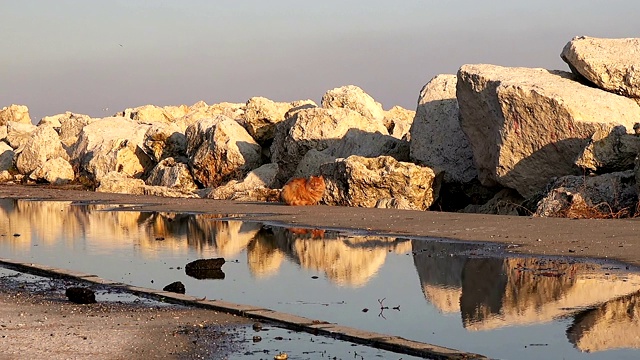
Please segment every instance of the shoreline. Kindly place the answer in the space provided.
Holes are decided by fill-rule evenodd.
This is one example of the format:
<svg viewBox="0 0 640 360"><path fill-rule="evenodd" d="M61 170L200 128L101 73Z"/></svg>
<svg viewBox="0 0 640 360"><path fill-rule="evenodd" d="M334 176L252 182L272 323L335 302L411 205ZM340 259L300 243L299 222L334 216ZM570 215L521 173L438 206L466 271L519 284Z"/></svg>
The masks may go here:
<svg viewBox="0 0 640 360"><path fill-rule="evenodd" d="M248 221L271 222L293 227L303 227L350 230L384 236L432 238L460 241L485 242L505 245L505 252L531 255L543 255L616 260L640 267L640 219L571 219L452 213L441 212L331 206L288 206L278 203L242 202L206 199L168 198L138 195L102 193L72 189L68 187L10 185L4 184L0 186L0 198L5 198L85 202L98 202L131 205L120 210L205 213L239 215Z"/></svg>

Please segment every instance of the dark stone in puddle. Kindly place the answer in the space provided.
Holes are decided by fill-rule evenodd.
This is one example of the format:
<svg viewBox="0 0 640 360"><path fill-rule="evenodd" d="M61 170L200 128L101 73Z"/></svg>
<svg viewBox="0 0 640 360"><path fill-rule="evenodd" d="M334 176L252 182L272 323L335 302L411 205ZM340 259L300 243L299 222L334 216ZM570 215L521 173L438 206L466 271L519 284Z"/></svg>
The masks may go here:
<svg viewBox="0 0 640 360"><path fill-rule="evenodd" d="M79 304L85 304L96 303L95 294L93 290L87 288L79 287L71 287L66 289L65 295L68 297L69 301Z"/></svg>
<svg viewBox="0 0 640 360"><path fill-rule="evenodd" d="M185 294L186 290L184 285L181 281L176 281L164 287L163 290L165 291L183 294Z"/></svg>
<svg viewBox="0 0 640 360"><path fill-rule="evenodd" d="M262 323L258 322L255 322L252 327L253 327L254 332L255 331L259 331L263 329Z"/></svg>
<svg viewBox="0 0 640 360"><path fill-rule="evenodd" d="M256 335L257 336L253 336L253 339L252 339L255 344L255 342L259 342L263 339L261 337Z"/></svg>
<svg viewBox="0 0 640 360"><path fill-rule="evenodd" d="M211 259L199 259L186 264L185 269L186 271L197 270L221 270L222 265L226 262L224 258L213 258Z"/></svg>
<svg viewBox="0 0 640 360"><path fill-rule="evenodd" d="M188 263L185 267L185 271L188 276L198 279L224 279L225 275L221 268L225 262L225 258L214 258L210 259L201 259Z"/></svg>

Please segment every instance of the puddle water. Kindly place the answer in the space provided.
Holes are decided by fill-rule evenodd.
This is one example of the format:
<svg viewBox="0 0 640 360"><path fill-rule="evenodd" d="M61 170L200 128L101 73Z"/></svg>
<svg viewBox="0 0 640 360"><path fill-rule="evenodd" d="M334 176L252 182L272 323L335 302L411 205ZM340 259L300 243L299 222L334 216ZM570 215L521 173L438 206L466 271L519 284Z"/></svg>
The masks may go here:
<svg viewBox="0 0 640 360"><path fill-rule="evenodd" d="M160 289L175 281L183 282L189 295L254 305L377 332L385 333L503 359L561 358L566 359L637 359L640 355L640 273L614 263L592 263L563 258L500 257L493 249L477 244L444 242L435 240L394 238L309 229L291 229L218 215L117 211L118 206L95 204L74 205L69 202L46 202L0 199L0 256L95 274L101 277L139 286ZM212 279L196 279L185 274L184 266L195 259L224 257L223 275ZM319 337L289 332L287 347L301 342L306 345ZM370 358L411 358L407 356L381 355L374 349L368 349ZM313 354L301 358L320 358L327 349L316 343ZM265 341L250 353L259 358L260 346L271 346L273 342ZM348 358L354 358L354 350L343 344ZM274 329L272 334L288 330Z"/></svg>

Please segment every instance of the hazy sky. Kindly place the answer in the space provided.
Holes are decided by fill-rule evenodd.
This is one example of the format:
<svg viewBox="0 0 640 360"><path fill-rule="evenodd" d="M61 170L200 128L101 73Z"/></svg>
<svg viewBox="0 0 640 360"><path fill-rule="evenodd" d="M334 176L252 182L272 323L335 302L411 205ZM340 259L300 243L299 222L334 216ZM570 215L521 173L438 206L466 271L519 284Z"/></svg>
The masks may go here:
<svg viewBox="0 0 640 360"><path fill-rule="evenodd" d="M599 37L640 37L640 0L579 1L431 1L427 0L381 1L304 1L282 0L259 1L189 0L92 0L0 0L0 107L14 103L27 105L35 122L43 116L69 111L105 117L125 108L148 104L165 105L192 104L202 99L210 104L223 101L244 102L253 96L264 96L276 101L290 101L309 98L318 101L327 89L350 84L358 85L387 108L398 105L414 110L420 89L429 79L440 73L454 73L465 63L489 63L501 65L568 69L559 57L562 48L573 36L584 35Z"/></svg>

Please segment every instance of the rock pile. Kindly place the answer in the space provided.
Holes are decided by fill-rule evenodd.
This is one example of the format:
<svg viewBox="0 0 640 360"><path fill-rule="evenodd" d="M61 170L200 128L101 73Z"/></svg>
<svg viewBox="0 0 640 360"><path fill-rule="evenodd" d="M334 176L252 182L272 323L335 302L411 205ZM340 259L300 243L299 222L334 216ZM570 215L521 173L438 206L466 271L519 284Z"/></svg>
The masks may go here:
<svg viewBox="0 0 640 360"><path fill-rule="evenodd" d="M44 118L34 127L25 106L11 105L0 110L0 181L43 182L55 184L79 182L101 191L168 196L262 201L278 199L278 189L293 176L324 175L328 188L321 203L333 205L455 211L548 216L633 215L636 209L640 168L640 68L640 39L603 39L576 37L566 45L561 54L572 72L527 68L510 68L485 64L464 64L455 75L437 75L420 92L416 112L395 106L388 111L357 86L350 85L326 91L319 106L313 101L278 102L254 96L244 104L224 103L209 105L201 101L193 105L159 107L150 105L127 109L110 117L97 119L69 112Z"/></svg>

